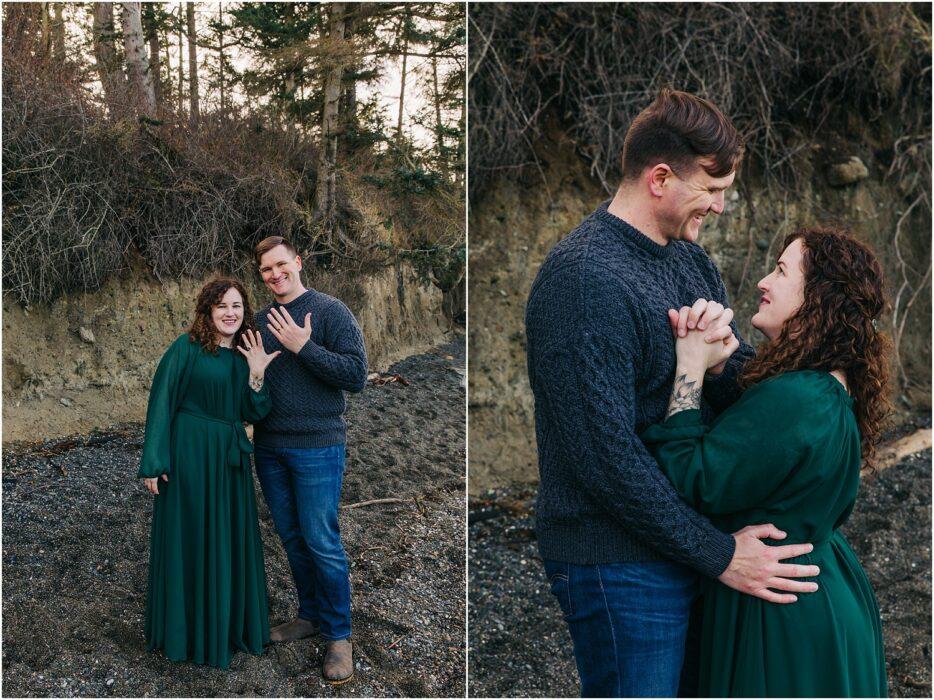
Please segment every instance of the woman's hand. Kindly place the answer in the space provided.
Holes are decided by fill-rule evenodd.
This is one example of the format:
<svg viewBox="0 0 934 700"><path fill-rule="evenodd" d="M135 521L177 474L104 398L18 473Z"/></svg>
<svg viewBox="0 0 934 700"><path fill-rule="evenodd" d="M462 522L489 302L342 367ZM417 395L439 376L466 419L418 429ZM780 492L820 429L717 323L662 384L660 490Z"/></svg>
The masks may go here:
<svg viewBox="0 0 934 700"><path fill-rule="evenodd" d="M688 330L685 336L676 338L676 363L675 377L666 417L666 419L681 411L700 408L702 389L706 372L713 367L721 366L739 348L739 342L731 332L727 339L708 342L705 337L705 331L698 329Z"/></svg>
<svg viewBox="0 0 934 700"><path fill-rule="evenodd" d="M733 311L714 301L698 299L692 307L683 306L679 311L673 309L669 310L668 315L673 334L676 339L686 338L689 333L696 329L704 332L704 340L709 344L722 344L727 345L731 340L735 340L730 325L733 319ZM722 371L726 361L738 347L738 341L735 347L728 353L720 363L704 367L706 371L712 375L718 374Z"/></svg>
<svg viewBox="0 0 934 700"><path fill-rule="evenodd" d="M251 385L253 379L262 380L267 366L282 352L278 350L271 354L267 354L264 349L261 333L247 329L241 336L242 345L237 348L239 352L245 356L249 365L251 377Z"/></svg>
<svg viewBox="0 0 934 700"><path fill-rule="evenodd" d="M153 495L159 495L158 485L158 481L159 477L155 477L153 478L144 478L143 480L146 487ZM168 482L168 475L164 473L161 477L163 481Z"/></svg>
<svg viewBox="0 0 934 700"><path fill-rule="evenodd" d="M690 307L684 306L679 310L669 309L668 314L670 324L675 337L684 337L689 330L697 329L708 331L706 336L707 342L726 339L731 332L729 326L734 316L732 309L727 308L715 301L710 301L700 298Z"/></svg>
<svg viewBox="0 0 934 700"><path fill-rule="evenodd" d="M688 330L685 336L676 338L676 347L677 367L682 370L697 369L703 372L723 364L739 347L739 342L731 331L725 338L712 341L708 341L704 329Z"/></svg>

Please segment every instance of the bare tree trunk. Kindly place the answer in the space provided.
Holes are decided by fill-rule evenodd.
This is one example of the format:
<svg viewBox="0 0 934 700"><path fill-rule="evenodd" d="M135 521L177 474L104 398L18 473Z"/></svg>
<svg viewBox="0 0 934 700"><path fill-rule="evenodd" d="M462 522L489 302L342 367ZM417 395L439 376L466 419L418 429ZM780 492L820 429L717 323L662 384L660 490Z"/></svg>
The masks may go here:
<svg viewBox="0 0 934 700"><path fill-rule="evenodd" d="M466 121L467 117L466 108L467 110L466 78L462 75L462 83L461 112L459 122L458 166L456 174L456 185L461 186L464 181L464 173L466 169L465 157L466 149L466 133L467 125Z"/></svg>
<svg viewBox="0 0 934 700"><path fill-rule="evenodd" d="M184 70L184 56L183 43L182 14L185 3L180 1L178 13L178 43L179 65L178 103L178 112L180 118L183 114Z"/></svg>
<svg viewBox="0 0 934 700"><path fill-rule="evenodd" d="M340 93L344 54L342 46L345 26L344 16L345 10L345 3L331 3L329 38L328 44L331 49L329 60L331 64L326 80L324 91L324 102L321 131L322 140L319 158L316 193L317 207L314 218L324 221L326 226L330 229L335 206L336 184L336 174L335 170L338 142L337 135Z"/></svg>
<svg viewBox="0 0 934 700"><path fill-rule="evenodd" d="M34 3L17 3L7 2L2 4L2 29L4 42L20 55L29 54L38 49L39 33L41 26L41 6Z"/></svg>
<svg viewBox="0 0 934 700"><path fill-rule="evenodd" d="M296 69L294 62L289 68L284 79L284 93L286 96L286 100L294 102L297 81L295 73ZM286 127L290 138L294 136L295 128L295 117L288 114L286 109L280 109L280 118L286 119ZM294 22L294 3L286 3L284 10L284 19L290 33Z"/></svg>
<svg viewBox="0 0 934 700"><path fill-rule="evenodd" d="M115 40L115 29L113 15L113 4L108 2L95 2L93 6L93 21L94 49L97 69L108 104L115 105L122 103L126 95L127 83L126 77L117 55Z"/></svg>
<svg viewBox="0 0 934 700"><path fill-rule="evenodd" d="M63 2L53 3L54 15L54 20L52 26L53 57L56 62L61 63L65 61L65 29L63 17Z"/></svg>
<svg viewBox="0 0 934 700"><path fill-rule="evenodd" d="M444 142L443 127L441 115L441 97L439 93L438 82L437 59L437 55L432 55L432 70L433 84L434 102L436 121L436 143L438 152L439 162L442 172L446 176L448 171L447 164L447 159L444 150Z"/></svg>
<svg viewBox="0 0 934 700"><path fill-rule="evenodd" d="M401 80L398 117L396 137L397 141L401 143L402 135L404 107L408 51L408 17L407 14L403 21L403 30L404 34L403 51L401 74Z"/></svg>
<svg viewBox="0 0 934 700"><path fill-rule="evenodd" d="M141 14L141 2L127 2L122 4L123 8L122 13L123 39L128 78L140 114L151 118L155 117L155 98L146 51L144 47Z"/></svg>
<svg viewBox="0 0 934 700"><path fill-rule="evenodd" d="M357 81L352 78L344 81L344 87L340 105L341 111L341 124L350 124L355 130L357 123L356 115L357 95ZM360 3L354 7L353 11L346 16L344 38L349 41L353 39L356 26L355 13L366 10L366 3ZM349 72L354 73L358 68L358 64L355 63L349 66Z"/></svg>
<svg viewBox="0 0 934 700"><path fill-rule="evenodd" d="M190 112L190 124L192 128L197 128L200 118L199 91L199 83L197 57L197 35L194 2L187 2L187 23L189 54Z"/></svg>
<svg viewBox="0 0 934 700"><path fill-rule="evenodd" d="M45 57L50 56L51 40L51 22L50 20L48 2L40 2L41 22L40 45L40 53Z"/></svg>
<svg viewBox="0 0 934 700"><path fill-rule="evenodd" d="M218 41L219 63L219 82L220 104L220 112L223 119L226 115L225 93L224 54L223 12L223 3L219 3L218 10L218 29L219 37Z"/></svg>
<svg viewBox="0 0 934 700"><path fill-rule="evenodd" d="M149 47L149 73L152 79L156 112L161 114L163 102L163 87L161 77L161 60L159 30L155 12L156 6L151 3L143 4L144 17L144 24Z"/></svg>

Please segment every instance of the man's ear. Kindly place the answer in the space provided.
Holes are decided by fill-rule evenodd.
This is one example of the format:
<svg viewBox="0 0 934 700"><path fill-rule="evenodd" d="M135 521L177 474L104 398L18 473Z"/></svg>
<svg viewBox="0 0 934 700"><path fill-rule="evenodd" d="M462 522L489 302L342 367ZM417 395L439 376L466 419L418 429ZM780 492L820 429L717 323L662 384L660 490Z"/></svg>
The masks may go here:
<svg viewBox="0 0 934 700"><path fill-rule="evenodd" d="M295 262L296 262L299 271L303 270L302 269L302 260L300 256L296 256Z"/></svg>
<svg viewBox="0 0 934 700"><path fill-rule="evenodd" d="M674 174L668 164L660 163L648 170L646 176L649 189L652 195L656 197L661 197L667 184Z"/></svg>

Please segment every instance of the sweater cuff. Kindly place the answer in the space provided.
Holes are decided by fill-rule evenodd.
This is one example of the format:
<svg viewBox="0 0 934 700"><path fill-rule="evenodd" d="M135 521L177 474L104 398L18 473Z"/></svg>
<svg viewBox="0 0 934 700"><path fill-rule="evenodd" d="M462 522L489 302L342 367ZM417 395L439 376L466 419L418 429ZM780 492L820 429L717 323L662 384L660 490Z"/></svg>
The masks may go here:
<svg viewBox="0 0 934 700"><path fill-rule="evenodd" d="M298 354L312 360L318 353L324 349L322 345L315 343L310 337L299 351Z"/></svg>
<svg viewBox="0 0 934 700"><path fill-rule="evenodd" d="M736 543L734 537L730 534L721 532L717 530L713 530L705 548L699 555L696 568L701 573L708 577L716 579L728 568L735 552Z"/></svg>

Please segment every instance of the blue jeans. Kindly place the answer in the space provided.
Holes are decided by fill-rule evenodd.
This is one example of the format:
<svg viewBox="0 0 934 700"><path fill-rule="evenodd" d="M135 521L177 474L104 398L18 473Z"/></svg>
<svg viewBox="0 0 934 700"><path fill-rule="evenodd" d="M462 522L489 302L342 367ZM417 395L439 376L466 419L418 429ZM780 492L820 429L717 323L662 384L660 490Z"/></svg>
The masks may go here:
<svg viewBox="0 0 934 700"><path fill-rule="evenodd" d="M256 471L276 528L287 555L299 599L298 617L318 623L323 637L328 640L347 639L351 633L349 569L341 541L338 522L338 511L346 450L343 444L322 448L296 449L255 446Z"/></svg>
<svg viewBox="0 0 934 700"><path fill-rule="evenodd" d="M548 560L544 563L553 594L557 597L569 627L580 678L582 697L677 697L691 605L698 591L698 576L688 568L671 562L632 562L595 565L579 565Z"/></svg>

